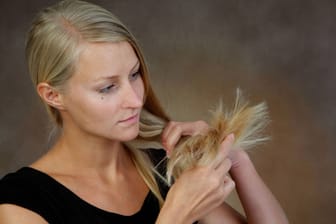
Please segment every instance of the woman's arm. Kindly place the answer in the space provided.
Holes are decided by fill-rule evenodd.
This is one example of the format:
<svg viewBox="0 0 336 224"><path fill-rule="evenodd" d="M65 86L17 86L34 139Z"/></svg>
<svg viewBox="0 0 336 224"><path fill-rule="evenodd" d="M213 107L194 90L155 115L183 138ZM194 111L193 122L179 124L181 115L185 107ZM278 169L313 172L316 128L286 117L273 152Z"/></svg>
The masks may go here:
<svg viewBox="0 0 336 224"><path fill-rule="evenodd" d="M278 202L259 176L246 152L241 150L232 150L229 156L233 164L230 173L236 185L239 196L247 217L247 220L235 210L225 203L211 211L201 219L200 223L219 224L224 222L228 224L249 223L256 223L261 224L265 223L286 224L288 223L287 217ZM207 130L208 126L205 122L201 121L195 122L171 122L164 131L162 137L163 143L166 147L167 153L171 151L180 138L185 135L194 135Z"/></svg>
<svg viewBox="0 0 336 224"><path fill-rule="evenodd" d="M17 223L24 224L46 224L49 223L45 221L42 217L35 213L25 208L10 204L1 204L0 207L0 223L3 224L19 224Z"/></svg>
<svg viewBox="0 0 336 224"><path fill-rule="evenodd" d="M245 217L243 216L233 208L231 206L224 202L222 205L214 209L207 215L202 218L199 222L199 224L224 224L222 223L229 224L246 224L247 222Z"/></svg>
<svg viewBox="0 0 336 224"><path fill-rule="evenodd" d="M236 188L241 202L246 214L247 218L247 222L250 224L288 224L287 218L284 212L279 203L268 188L261 179L248 155L245 151L241 150L232 150L229 156L232 162L232 167L230 173L232 177L236 184Z"/></svg>
<svg viewBox="0 0 336 224"><path fill-rule="evenodd" d="M230 174L236 185L236 189L238 193L241 202L246 214L246 218L242 217L238 212L225 203L212 211L201 220L201 224L241 224L245 223L252 224L288 224L287 217L276 199L264 183L255 169L254 166L246 152L242 150L232 150L229 156L232 162L232 166L230 170Z"/></svg>

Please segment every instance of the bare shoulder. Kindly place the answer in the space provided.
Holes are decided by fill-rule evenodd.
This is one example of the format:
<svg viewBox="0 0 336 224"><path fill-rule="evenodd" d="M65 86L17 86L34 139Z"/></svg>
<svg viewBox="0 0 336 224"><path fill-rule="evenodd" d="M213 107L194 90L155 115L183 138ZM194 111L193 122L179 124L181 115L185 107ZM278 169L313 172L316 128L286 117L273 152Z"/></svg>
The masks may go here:
<svg viewBox="0 0 336 224"><path fill-rule="evenodd" d="M16 223L25 224L46 224L49 223L39 215L34 212L19 206L14 205L10 204L1 204L0 207L0 223L3 224L18 224Z"/></svg>

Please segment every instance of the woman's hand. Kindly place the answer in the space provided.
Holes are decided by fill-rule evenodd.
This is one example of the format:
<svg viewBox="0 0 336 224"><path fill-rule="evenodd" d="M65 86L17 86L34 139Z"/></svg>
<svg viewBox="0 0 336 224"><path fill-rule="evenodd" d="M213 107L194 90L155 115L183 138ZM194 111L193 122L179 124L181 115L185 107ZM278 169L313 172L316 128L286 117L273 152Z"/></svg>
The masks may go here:
<svg viewBox="0 0 336 224"><path fill-rule="evenodd" d="M199 120L201 121L189 122L180 122L170 121L163 131L162 136L162 144L167 153L168 157L170 153L171 153L175 146L177 144L181 137L186 136L195 136L195 135L203 133L208 130L208 125L206 122Z"/></svg>
<svg viewBox="0 0 336 224"><path fill-rule="evenodd" d="M235 184L227 175L231 167L231 161L227 158L228 154L231 149L234 139L233 135L230 135L221 143L219 153L214 161L210 165L197 167L185 171L172 186L167 195L167 197L159 215L157 222L161 224L172 223L176 224L181 223L192 223L202 218L214 209L221 205L234 188Z"/></svg>

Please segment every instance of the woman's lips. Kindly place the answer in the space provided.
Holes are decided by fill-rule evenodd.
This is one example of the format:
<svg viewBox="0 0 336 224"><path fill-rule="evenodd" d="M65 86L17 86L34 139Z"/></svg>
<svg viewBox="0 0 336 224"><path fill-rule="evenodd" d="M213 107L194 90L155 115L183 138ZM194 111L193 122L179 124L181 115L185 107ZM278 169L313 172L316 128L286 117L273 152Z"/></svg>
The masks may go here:
<svg viewBox="0 0 336 224"><path fill-rule="evenodd" d="M139 114L138 113L125 119L119 121L119 123L133 123L137 121L138 119Z"/></svg>

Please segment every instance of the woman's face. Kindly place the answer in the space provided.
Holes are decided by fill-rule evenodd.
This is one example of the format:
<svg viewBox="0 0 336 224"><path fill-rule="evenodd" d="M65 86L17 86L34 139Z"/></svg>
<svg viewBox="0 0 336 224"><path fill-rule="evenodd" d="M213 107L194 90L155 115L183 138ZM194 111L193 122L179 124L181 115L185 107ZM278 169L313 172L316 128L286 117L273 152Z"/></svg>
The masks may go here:
<svg viewBox="0 0 336 224"><path fill-rule="evenodd" d="M116 43L91 43L86 45L80 56L76 66L76 72L68 81L65 87L65 91L62 97L65 109L61 111L65 130L68 126L90 135L118 141L127 141L133 139L138 135L139 129L139 118L144 96L144 86L140 72L140 63L131 45L127 42L120 42Z"/></svg>

